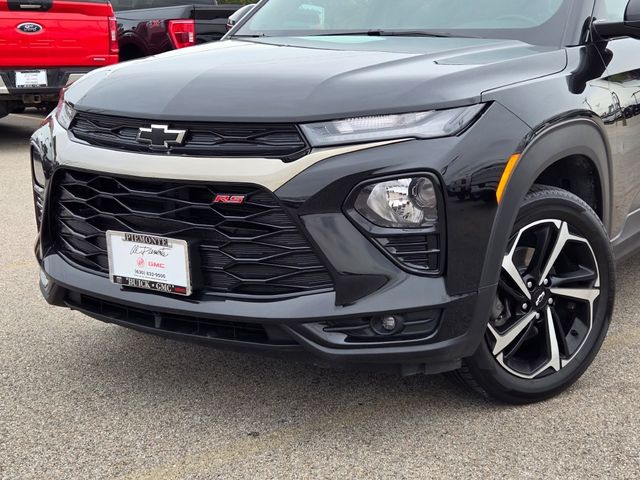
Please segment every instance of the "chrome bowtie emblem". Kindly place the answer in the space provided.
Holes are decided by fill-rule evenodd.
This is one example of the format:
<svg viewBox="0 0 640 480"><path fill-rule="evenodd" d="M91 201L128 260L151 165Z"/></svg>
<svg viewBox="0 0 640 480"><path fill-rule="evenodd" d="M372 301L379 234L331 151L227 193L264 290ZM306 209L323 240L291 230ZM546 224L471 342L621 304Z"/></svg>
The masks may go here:
<svg viewBox="0 0 640 480"><path fill-rule="evenodd" d="M138 132L137 141L149 145L153 148L162 149L168 149L172 146L178 146L183 145L187 131L185 130L172 130L166 125L151 125L151 128L140 128Z"/></svg>
<svg viewBox="0 0 640 480"><path fill-rule="evenodd" d="M536 306L538 307L541 305L545 298L546 294L543 290L537 298L535 302Z"/></svg>

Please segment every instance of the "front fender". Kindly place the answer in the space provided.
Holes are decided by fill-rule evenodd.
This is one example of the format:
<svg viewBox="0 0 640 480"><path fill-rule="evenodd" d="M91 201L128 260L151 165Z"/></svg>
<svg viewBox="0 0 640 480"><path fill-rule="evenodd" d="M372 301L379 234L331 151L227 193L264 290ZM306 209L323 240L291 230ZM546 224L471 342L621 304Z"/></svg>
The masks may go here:
<svg viewBox="0 0 640 480"><path fill-rule="evenodd" d="M494 285L498 282L503 258L521 204L524 198L542 172L556 162L567 157L578 155L588 158L597 170L602 194L603 222L609 232L611 224L611 159L609 143L602 123L599 119L586 116L561 121L547 126L524 141L521 157L511 177L503 196L495 218L490 237L489 245L493 247L487 253L481 279L481 286Z"/></svg>

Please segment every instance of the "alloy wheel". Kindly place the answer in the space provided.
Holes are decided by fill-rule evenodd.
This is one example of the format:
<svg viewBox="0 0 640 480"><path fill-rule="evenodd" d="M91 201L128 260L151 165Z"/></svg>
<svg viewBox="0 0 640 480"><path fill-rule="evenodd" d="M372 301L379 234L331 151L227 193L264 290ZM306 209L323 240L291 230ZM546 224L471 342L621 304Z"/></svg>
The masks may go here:
<svg viewBox="0 0 640 480"><path fill-rule="evenodd" d="M520 229L511 239L508 250L503 260L499 286L493 314L488 326L486 338L490 352L499 364L510 373L524 379L541 378L556 373L569 364L578 354L589 336L593 327L594 306L600 295L600 276L597 262L593 249L587 240L573 231L566 221L555 219L547 219L534 222Z"/></svg>

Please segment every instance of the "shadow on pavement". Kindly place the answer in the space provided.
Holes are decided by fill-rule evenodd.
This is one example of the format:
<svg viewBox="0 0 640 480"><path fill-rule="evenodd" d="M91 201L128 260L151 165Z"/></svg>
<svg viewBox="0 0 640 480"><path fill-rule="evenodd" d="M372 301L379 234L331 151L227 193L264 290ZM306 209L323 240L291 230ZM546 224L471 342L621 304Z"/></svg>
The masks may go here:
<svg viewBox="0 0 640 480"><path fill-rule="evenodd" d="M403 378L399 375L324 368L308 363L283 360L217 350L154 337L113 326L100 331L99 336L102 349L96 350L95 345L77 344L77 353L63 362L75 363L77 373L85 378L92 378L105 385L112 395L132 394L143 401L153 398L157 401L177 407L195 403L202 414L221 414L239 411L248 416L296 410L304 419L322 411L322 416L332 417L344 409L383 405L401 410L415 408L416 404L438 409L445 405L447 409L491 409L497 406L452 383L442 375Z"/></svg>
<svg viewBox="0 0 640 480"><path fill-rule="evenodd" d="M9 146L14 147L28 144L29 139L34 131L38 128L41 122L45 118L45 114L33 113L28 114L10 115L0 119L0 153Z"/></svg>

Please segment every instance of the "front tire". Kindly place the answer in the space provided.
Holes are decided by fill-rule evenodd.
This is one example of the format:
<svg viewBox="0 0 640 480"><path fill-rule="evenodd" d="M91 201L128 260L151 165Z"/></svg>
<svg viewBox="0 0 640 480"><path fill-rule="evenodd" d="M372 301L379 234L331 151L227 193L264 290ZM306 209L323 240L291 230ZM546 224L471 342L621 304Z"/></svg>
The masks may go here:
<svg viewBox="0 0 640 480"><path fill-rule="evenodd" d="M595 212L582 200L569 192L553 187L535 186L526 196L519 212L503 261L495 308L480 346L473 356L465 361L458 375L475 389L502 401L518 404L540 401L558 394L578 380L596 356L606 335L612 310L615 290L615 273L611 246L605 229Z"/></svg>

